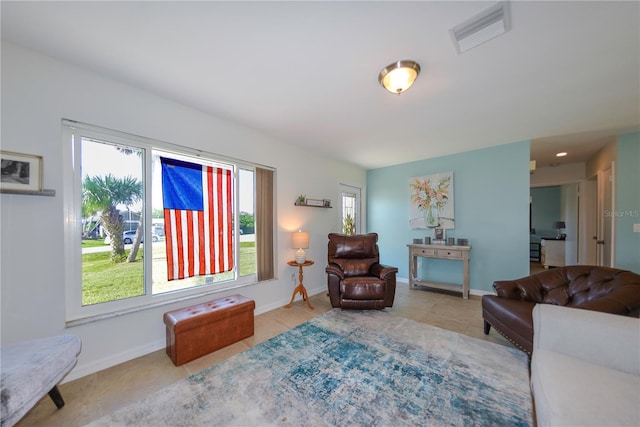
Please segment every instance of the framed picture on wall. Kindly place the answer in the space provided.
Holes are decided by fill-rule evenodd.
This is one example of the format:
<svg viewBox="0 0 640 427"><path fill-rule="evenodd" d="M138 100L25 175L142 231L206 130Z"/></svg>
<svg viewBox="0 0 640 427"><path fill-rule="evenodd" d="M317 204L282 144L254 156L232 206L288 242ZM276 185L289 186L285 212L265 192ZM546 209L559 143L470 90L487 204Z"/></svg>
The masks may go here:
<svg viewBox="0 0 640 427"><path fill-rule="evenodd" d="M446 172L410 178L409 183L410 200L409 209L409 223L410 229L433 229L437 228L448 229L455 229L453 182L453 172Z"/></svg>
<svg viewBox="0 0 640 427"><path fill-rule="evenodd" d="M0 189L5 190L33 192L42 190L42 157L28 154L23 154L0 150L1 175L0 180Z"/></svg>

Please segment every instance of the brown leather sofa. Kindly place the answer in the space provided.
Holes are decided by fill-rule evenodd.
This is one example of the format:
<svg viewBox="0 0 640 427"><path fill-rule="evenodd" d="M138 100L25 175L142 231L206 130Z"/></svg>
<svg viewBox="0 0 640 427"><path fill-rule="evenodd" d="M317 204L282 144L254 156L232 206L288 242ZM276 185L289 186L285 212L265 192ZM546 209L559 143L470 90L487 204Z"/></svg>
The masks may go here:
<svg viewBox="0 0 640 427"><path fill-rule="evenodd" d="M484 333L489 334L491 326L517 346L530 355L533 349L533 309L536 304L551 304L635 317L640 317L640 275L629 271L605 267L577 265L551 269L516 280L494 282L493 286L498 295L483 295L482 305L484 324Z"/></svg>
<svg viewBox="0 0 640 427"><path fill-rule="evenodd" d="M372 233L361 235L347 235L332 233L328 235L328 265L326 269L328 276L328 290L332 307L347 309L374 309L381 310L394 304L397 268L379 264L379 251L377 243L378 237L377 233Z"/></svg>

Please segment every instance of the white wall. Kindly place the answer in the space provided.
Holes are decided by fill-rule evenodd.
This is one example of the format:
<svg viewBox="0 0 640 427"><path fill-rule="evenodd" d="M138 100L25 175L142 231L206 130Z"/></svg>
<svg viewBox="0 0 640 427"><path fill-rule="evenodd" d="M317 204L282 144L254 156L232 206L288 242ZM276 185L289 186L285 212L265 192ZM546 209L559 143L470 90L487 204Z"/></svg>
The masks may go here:
<svg viewBox="0 0 640 427"><path fill-rule="evenodd" d="M1 344L65 333L78 334L84 343L78 365L66 380L73 379L164 347L165 334L162 314L166 311L212 298L203 298L180 304L174 304L69 328L65 327L65 283L63 241L63 199L61 119L66 118L270 166L277 168L277 279L219 294L223 296L238 292L256 301L256 314L288 303L294 286L290 281L290 267L285 263L295 255L290 246L290 232L301 228L310 232L311 245L306 254L317 263L305 269L305 284L311 295L325 291L326 234L339 229L338 209L294 207L295 198L301 193L313 198L329 198L338 206L338 182L348 182L365 186L366 176L363 169L271 138L260 133L89 72L3 41L1 55L2 149L44 156L44 187L56 190L56 197L44 197L0 194Z"/></svg>
<svg viewBox="0 0 640 427"><path fill-rule="evenodd" d="M585 163L573 163L554 167L541 167L536 169L534 173L530 175L530 187L539 187L559 185L579 182L585 179Z"/></svg>

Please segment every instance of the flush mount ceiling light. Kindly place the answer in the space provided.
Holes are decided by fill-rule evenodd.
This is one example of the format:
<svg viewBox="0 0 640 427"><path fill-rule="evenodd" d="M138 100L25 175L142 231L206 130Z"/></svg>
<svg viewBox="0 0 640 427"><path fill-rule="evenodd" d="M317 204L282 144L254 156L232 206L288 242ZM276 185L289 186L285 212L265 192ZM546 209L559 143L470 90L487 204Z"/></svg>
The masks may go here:
<svg viewBox="0 0 640 427"><path fill-rule="evenodd" d="M395 94L399 94L407 90L411 86L418 76L421 69L419 64L412 60L400 60L389 65L380 72L378 78L381 85L390 92Z"/></svg>
<svg viewBox="0 0 640 427"><path fill-rule="evenodd" d="M508 1L502 1L481 12L468 20L456 26L450 30L450 35L459 54L471 49L504 33L509 30L509 26Z"/></svg>
<svg viewBox="0 0 640 427"><path fill-rule="evenodd" d="M569 153L565 152L560 152L556 154L556 157L563 157L567 155Z"/></svg>

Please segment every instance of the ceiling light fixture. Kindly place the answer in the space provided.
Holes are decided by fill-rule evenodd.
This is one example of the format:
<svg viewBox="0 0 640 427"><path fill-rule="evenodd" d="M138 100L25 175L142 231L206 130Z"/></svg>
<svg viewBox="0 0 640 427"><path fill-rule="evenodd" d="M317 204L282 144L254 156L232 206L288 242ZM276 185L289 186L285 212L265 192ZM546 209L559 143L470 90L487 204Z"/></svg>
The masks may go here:
<svg viewBox="0 0 640 427"><path fill-rule="evenodd" d="M563 157L567 155L569 153L565 152L560 152L556 154L556 157Z"/></svg>
<svg viewBox="0 0 640 427"><path fill-rule="evenodd" d="M418 76L421 69L419 64L412 60L400 60L389 65L380 72L378 78L381 85L387 90L392 93L399 94L405 91L411 86Z"/></svg>

